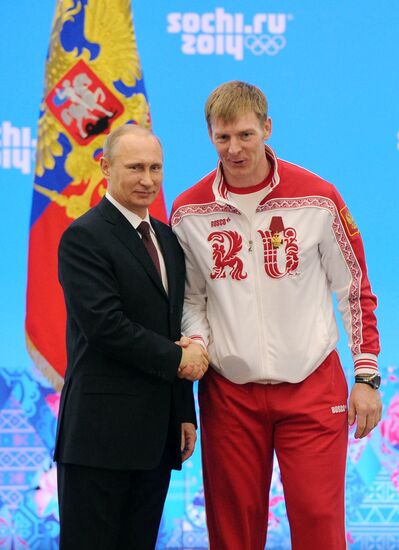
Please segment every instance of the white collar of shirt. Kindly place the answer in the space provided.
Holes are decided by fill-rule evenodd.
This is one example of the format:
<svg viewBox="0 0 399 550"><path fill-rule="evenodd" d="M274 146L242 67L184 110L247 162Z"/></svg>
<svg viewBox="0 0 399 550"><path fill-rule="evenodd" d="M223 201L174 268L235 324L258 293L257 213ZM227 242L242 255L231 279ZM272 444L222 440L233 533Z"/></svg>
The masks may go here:
<svg viewBox="0 0 399 550"><path fill-rule="evenodd" d="M154 233L153 229L151 225L148 209L144 218L142 218L136 214L132 212L122 205L115 199L110 194L107 190L105 196L124 216L131 224L136 230L142 221L149 223L151 232Z"/></svg>

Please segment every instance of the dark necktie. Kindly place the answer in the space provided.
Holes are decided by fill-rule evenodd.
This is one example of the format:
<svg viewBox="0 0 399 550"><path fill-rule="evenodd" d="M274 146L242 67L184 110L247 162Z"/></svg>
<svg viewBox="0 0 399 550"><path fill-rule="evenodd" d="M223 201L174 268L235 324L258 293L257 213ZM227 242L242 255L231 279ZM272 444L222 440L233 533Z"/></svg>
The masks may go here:
<svg viewBox="0 0 399 550"><path fill-rule="evenodd" d="M154 264L161 278L161 271L158 253L150 235L150 226L148 222L144 221L139 224L137 231L141 234L143 243L146 248L148 253Z"/></svg>

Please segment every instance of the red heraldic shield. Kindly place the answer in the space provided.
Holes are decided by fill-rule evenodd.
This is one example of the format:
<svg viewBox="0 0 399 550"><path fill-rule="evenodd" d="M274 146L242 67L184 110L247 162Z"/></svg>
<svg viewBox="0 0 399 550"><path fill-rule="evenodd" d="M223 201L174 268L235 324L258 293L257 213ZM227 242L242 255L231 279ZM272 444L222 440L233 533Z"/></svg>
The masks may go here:
<svg viewBox="0 0 399 550"><path fill-rule="evenodd" d="M124 110L124 106L88 66L84 61L81 60L65 74L47 96L46 103L53 114L79 145L85 145L94 139L97 135L109 130L110 124L120 117Z"/></svg>

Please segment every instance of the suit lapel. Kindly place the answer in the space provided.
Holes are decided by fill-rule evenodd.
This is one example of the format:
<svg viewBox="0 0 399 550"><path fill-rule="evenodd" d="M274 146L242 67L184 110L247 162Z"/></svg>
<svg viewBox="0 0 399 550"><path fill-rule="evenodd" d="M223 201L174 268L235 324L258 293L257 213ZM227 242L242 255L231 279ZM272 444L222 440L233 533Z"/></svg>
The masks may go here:
<svg viewBox="0 0 399 550"><path fill-rule="evenodd" d="M104 197L97 207L102 215L108 222L112 224L112 232L128 250L132 253L142 266L155 285L165 298L168 298L156 268L148 254L137 232L119 210Z"/></svg>

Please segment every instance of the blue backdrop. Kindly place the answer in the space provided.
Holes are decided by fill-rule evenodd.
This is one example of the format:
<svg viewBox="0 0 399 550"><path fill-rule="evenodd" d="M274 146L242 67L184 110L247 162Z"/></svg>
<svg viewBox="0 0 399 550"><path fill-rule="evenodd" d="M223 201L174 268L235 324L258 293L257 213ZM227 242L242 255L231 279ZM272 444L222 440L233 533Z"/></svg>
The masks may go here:
<svg viewBox="0 0 399 550"><path fill-rule="evenodd" d="M347 503L348 542L351 549L399 549L399 392L397 311L398 307L397 197L399 156L399 117L397 47L399 27L399 2L376 4L370 0L298 1L290 0L247 1L137 0L132 2L136 35L155 131L164 143L166 166L164 190L168 211L175 196L213 168L217 159L209 141L203 115L203 104L210 91L224 80L243 79L262 87L268 97L274 129L270 143L279 156L310 169L336 185L344 197L362 233L366 250L370 279L379 300L378 315L382 346L380 366L383 376L384 419L367 440L355 441L351 435L348 462ZM25 348L24 329L27 250L38 114L44 81L44 64L56 1L3 0L0 22L1 87L0 92L0 221L1 225L0 322L0 548L29 548L43 550L57 548L58 516L55 488L55 470L51 462L58 396L34 368ZM159 538L158 548L207 548L199 449L183 470L173 478ZM267 549L291 548L277 466L274 473ZM351 384L352 367L345 333L341 337L340 352Z"/></svg>

